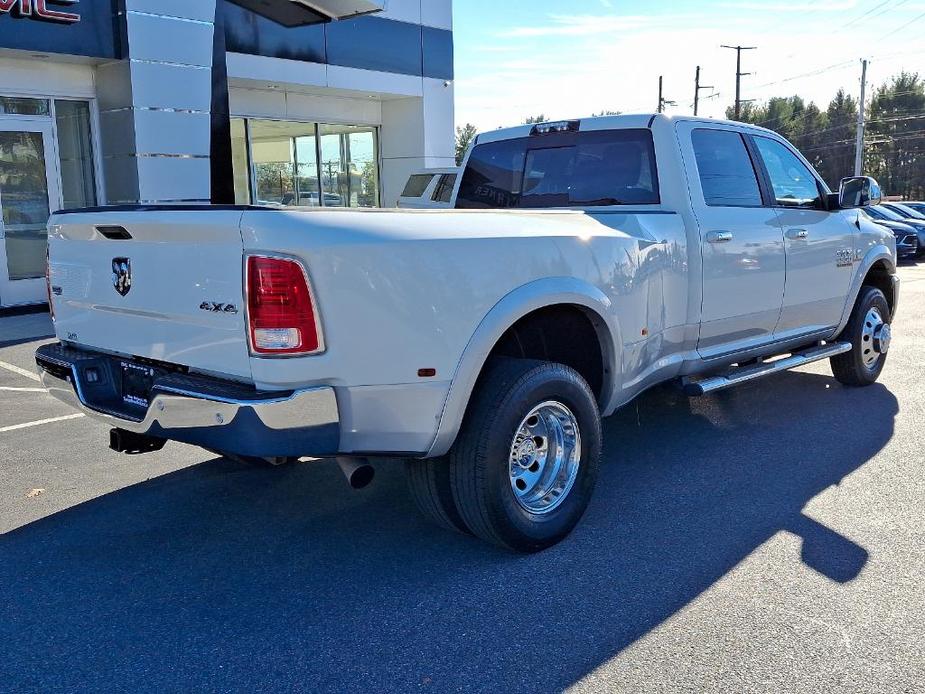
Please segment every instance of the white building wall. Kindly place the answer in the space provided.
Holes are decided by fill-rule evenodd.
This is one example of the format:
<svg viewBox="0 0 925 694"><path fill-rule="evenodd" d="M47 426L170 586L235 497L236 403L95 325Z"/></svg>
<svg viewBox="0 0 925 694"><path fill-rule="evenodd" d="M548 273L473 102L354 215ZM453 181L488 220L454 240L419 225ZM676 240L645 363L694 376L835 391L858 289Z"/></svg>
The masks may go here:
<svg viewBox="0 0 925 694"><path fill-rule="evenodd" d="M171 202L210 199L210 167L209 160L213 23L215 0L198 0L194 4L177 0L125 0L129 60L101 65L97 72L104 167L108 202Z"/></svg>
<svg viewBox="0 0 925 694"><path fill-rule="evenodd" d="M215 0L126 0L129 60L99 66L97 76L106 193L109 203L206 200L210 199L210 128L212 44ZM227 54L231 114L238 116L380 126L382 205L394 206L409 174L417 169L454 165L454 96L452 83L434 79L298 61L231 53ZM377 16L443 29L452 30L452 0L390 0L387 11Z"/></svg>

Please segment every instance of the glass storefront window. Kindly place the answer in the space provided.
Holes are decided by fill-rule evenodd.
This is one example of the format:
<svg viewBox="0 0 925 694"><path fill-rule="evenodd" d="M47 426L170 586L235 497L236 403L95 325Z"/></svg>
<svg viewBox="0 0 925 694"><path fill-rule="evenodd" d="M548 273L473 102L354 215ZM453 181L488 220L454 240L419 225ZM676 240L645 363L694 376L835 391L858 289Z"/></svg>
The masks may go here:
<svg viewBox="0 0 925 694"><path fill-rule="evenodd" d="M316 126L312 124L272 121L250 120L248 124L255 191L254 202L258 204L278 204L286 206L316 207L320 205L315 138Z"/></svg>
<svg viewBox="0 0 925 694"><path fill-rule="evenodd" d="M0 131L0 206L2 212L8 268L7 273L10 280L40 278L44 273L44 265L46 241L46 226L50 212L49 190L46 169L45 143L42 132L18 131Z"/></svg>
<svg viewBox="0 0 925 694"><path fill-rule="evenodd" d="M97 205L96 181L91 130L90 108L88 102L82 101L56 100L55 106L61 173L63 205L64 209L73 208L91 207Z"/></svg>
<svg viewBox="0 0 925 694"><path fill-rule="evenodd" d="M17 115L40 116L48 116L50 113L49 101L44 99L9 97L0 96L0 115Z"/></svg>
<svg viewBox="0 0 925 694"><path fill-rule="evenodd" d="M322 182L326 195L334 193L335 197L330 206L357 207L377 207L379 203L378 159L375 128L337 125L320 125Z"/></svg>
<svg viewBox="0 0 925 694"><path fill-rule="evenodd" d="M231 118L232 160L233 178L235 194L235 203L241 205L250 204L251 191L250 186L249 156L247 144L247 124L244 118Z"/></svg>
<svg viewBox="0 0 925 694"><path fill-rule="evenodd" d="M239 203L272 204L307 207L377 207L379 202L378 147L375 128L366 126L337 126L308 123L232 118L232 138L236 199ZM250 166L248 166L248 140L250 145Z"/></svg>

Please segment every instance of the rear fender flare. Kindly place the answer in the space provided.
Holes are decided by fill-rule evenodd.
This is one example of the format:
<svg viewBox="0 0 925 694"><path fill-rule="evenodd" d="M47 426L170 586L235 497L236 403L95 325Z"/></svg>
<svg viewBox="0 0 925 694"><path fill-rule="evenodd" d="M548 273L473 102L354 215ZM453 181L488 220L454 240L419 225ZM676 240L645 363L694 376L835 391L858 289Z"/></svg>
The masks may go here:
<svg viewBox="0 0 925 694"><path fill-rule="evenodd" d="M617 392L622 371L622 353L617 346L622 344L619 327L609 298L597 287L573 278L544 278L519 287L502 298L481 321L462 354L453 377L434 441L427 457L438 457L448 452L455 440L477 380L492 350L506 331L519 320L532 312L545 307L565 304L583 307L588 310L597 330L604 354L605 374L601 411L608 411Z"/></svg>

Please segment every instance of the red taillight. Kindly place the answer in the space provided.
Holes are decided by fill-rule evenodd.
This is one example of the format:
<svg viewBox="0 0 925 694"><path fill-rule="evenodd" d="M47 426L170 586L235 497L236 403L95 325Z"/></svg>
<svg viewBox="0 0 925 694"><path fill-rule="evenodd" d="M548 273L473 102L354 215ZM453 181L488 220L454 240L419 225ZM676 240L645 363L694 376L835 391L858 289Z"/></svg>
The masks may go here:
<svg viewBox="0 0 925 694"><path fill-rule="evenodd" d="M54 306L52 294L51 279L50 256L50 251L46 248L46 262L45 271L46 287L48 303L51 318L54 322L55 318Z"/></svg>
<svg viewBox="0 0 925 694"><path fill-rule="evenodd" d="M250 256L247 260L248 317L251 348L255 353L281 355L308 354L322 351L323 344L312 295L305 271L300 263L291 259Z"/></svg>

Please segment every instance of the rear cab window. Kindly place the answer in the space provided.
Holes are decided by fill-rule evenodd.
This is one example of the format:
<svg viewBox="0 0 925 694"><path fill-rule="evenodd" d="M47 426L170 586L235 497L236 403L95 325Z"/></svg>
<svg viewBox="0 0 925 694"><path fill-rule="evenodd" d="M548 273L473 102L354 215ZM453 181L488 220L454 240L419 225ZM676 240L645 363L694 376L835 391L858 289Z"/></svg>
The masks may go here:
<svg viewBox="0 0 925 694"><path fill-rule="evenodd" d="M410 198L418 198L422 197L433 179L433 174L417 174L410 177L402 193L401 197Z"/></svg>
<svg viewBox="0 0 925 694"><path fill-rule="evenodd" d="M470 155L457 198L457 208L519 208L524 209L634 205L656 205L660 203L657 172L652 134L647 128L580 132L558 132L476 145Z"/></svg>

